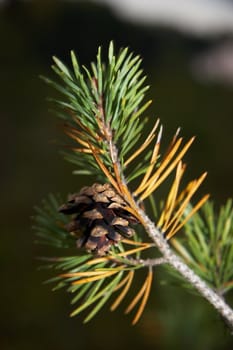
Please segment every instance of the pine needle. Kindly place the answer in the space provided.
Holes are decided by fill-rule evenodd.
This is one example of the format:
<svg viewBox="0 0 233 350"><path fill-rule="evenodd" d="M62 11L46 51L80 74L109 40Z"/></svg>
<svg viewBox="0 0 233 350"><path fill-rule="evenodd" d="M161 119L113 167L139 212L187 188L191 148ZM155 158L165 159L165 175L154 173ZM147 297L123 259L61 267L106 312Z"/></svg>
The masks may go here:
<svg viewBox="0 0 233 350"><path fill-rule="evenodd" d="M124 289L123 290L119 295L112 305L111 304L110 310L113 311L117 308L125 297L132 283L134 275L134 270L130 270L127 276L126 282L127 282Z"/></svg>
<svg viewBox="0 0 233 350"><path fill-rule="evenodd" d="M151 288L152 278L153 274L151 269L149 269L146 279L141 288L137 294L128 306L125 312L127 314L132 311L132 310L137 304L142 297L142 301L138 310L135 317L134 318L132 323L133 325L136 324L140 317L145 307L149 294Z"/></svg>
<svg viewBox="0 0 233 350"><path fill-rule="evenodd" d="M154 245L152 244L151 244L147 243L149 244L144 244L143 246L133 249L114 255L115 258L119 256L120 257L130 256L131 255L147 249L151 247L152 246Z"/></svg>
<svg viewBox="0 0 233 350"><path fill-rule="evenodd" d="M151 193L155 191L155 189L159 187L160 185L168 176L176 166L182 158L189 148L194 140L193 136L186 144L180 152L176 157L174 161L168 167L164 172L161 176L161 174L173 157L176 151L179 147L181 143L182 139L181 138L177 140L177 141L170 152L161 164L160 166L152 177L148 181L146 185L144 185L145 189L144 193L140 196L140 199L143 200L148 197Z"/></svg>
<svg viewBox="0 0 233 350"><path fill-rule="evenodd" d="M185 169L185 166L181 164L183 163L179 161L177 168L175 179L172 185L169 193L167 199L165 206L163 210L160 218L157 224L159 228L160 227L163 227L163 231L166 231L167 227L167 223L168 223L170 219L174 209L177 197L180 182Z"/></svg>
<svg viewBox="0 0 233 350"><path fill-rule="evenodd" d="M160 120L158 119L155 124L152 130L145 141L142 144L139 149L135 152L124 162L124 166L127 166L137 157L147 148L154 138L155 136L155 131L157 128L159 124Z"/></svg>
<svg viewBox="0 0 233 350"><path fill-rule="evenodd" d="M198 180L195 180L190 183L193 185L189 186L189 192L187 193L185 198L177 211L171 219L169 223L166 224L166 229L167 229L173 225L173 229L176 227L186 208L189 203L191 198L196 191L200 185L204 180L207 174L208 173L204 173ZM162 229L163 231L165 230L163 229ZM178 203L177 204L178 206Z"/></svg>
<svg viewBox="0 0 233 350"><path fill-rule="evenodd" d="M176 226L178 222L176 221L166 237L166 239L169 239L177 233L185 224L200 208L208 199L210 195L208 194L207 194L196 204L192 210L185 218L180 224L181 225Z"/></svg>
<svg viewBox="0 0 233 350"><path fill-rule="evenodd" d="M147 303L151 288L152 283L153 273L151 269L149 269L148 275L147 279L145 292L141 303L139 308L132 322L133 326L134 325L137 323L141 316L145 308L146 304Z"/></svg>
<svg viewBox="0 0 233 350"><path fill-rule="evenodd" d="M149 165L145 174L140 184L137 189L136 188L135 194L140 193L141 189L143 189L145 185L150 177L156 163L157 163L157 159L159 155L160 144L162 133L162 126L161 126L156 142L154 147L153 150L150 162L150 165Z"/></svg>
<svg viewBox="0 0 233 350"><path fill-rule="evenodd" d="M106 270L103 274L103 272L92 277L89 277L85 278L72 282L72 285L84 284L98 280L103 279L104 279L118 273L120 271L118 270L111 271L113 270L106 272Z"/></svg>
<svg viewBox="0 0 233 350"><path fill-rule="evenodd" d="M117 183L104 164L101 160L93 146L90 143L90 147L92 150L93 155L100 168L108 179L114 188L120 193L120 190Z"/></svg>
<svg viewBox="0 0 233 350"><path fill-rule="evenodd" d="M93 265L98 264L100 263L109 261L108 257L102 257L100 258L96 258L91 260L86 263L88 265Z"/></svg>

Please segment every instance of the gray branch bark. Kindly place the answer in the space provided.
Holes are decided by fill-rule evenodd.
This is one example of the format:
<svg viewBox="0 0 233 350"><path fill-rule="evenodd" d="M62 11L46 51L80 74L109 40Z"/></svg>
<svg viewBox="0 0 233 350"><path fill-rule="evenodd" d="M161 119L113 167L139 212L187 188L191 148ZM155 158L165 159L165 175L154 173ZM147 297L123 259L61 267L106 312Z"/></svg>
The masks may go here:
<svg viewBox="0 0 233 350"><path fill-rule="evenodd" d="M154 224L138 206L138 213L139 211L143 221L144 227L155 244L162 254L164 258L167 262L171 266L183 276L192 286L196 288L201 295L216 309L225 321L228 326L233 334L233 311L227 303L223 299L223 298L216 293L197 275L174 253L166 241L161 234L161 232L156 228Z"/></svg>

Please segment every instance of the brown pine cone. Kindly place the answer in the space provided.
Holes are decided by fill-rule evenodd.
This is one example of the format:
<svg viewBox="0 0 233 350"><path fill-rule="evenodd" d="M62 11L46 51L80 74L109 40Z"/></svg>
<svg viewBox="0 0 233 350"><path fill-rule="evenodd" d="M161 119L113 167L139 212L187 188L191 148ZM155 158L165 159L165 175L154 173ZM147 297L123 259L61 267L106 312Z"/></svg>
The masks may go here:
<svg viewBox="0 0 233 350"><path fill-rule="evenodd" d="M92 252L100 256L105 255L109 250L112 244L116 244L124 237L129 238L136 232L128 225L138 223L138 220L130 213L125 210L126 204L124 200L119 196L110 184L100 184L96 183L91 186L82 188L79 193L74 194L69 197L68 202L59 209L60 212L66 214L73 214L72 221L66 226L67 230L77 237L77 247L85 247L87 251Z"/></svg>

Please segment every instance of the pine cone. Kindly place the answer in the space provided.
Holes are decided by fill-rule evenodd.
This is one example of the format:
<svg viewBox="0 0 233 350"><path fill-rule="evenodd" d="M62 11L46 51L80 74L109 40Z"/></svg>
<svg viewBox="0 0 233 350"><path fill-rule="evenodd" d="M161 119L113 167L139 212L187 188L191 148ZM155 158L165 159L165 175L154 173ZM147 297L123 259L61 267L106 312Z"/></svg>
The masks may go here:
<svg viewBox="0 0 233 350"><path fill-rule="evenodd" d="M124 237L129 238L136 232L128 225L131 224L138 223L138 220L127 211L125 210L126 204L124 200L119 196L110 184L101 185L101 184L96 183L89 187L85 187L81 189L79 193L71 195L68 200L68 203L64 204L59 210L61 213L68 214L73 214L72 221L67 225L66 229L77 238L77 247L85 247L87 251L92 252L100 256L106 255L112 245L116 244Z"/></svg>

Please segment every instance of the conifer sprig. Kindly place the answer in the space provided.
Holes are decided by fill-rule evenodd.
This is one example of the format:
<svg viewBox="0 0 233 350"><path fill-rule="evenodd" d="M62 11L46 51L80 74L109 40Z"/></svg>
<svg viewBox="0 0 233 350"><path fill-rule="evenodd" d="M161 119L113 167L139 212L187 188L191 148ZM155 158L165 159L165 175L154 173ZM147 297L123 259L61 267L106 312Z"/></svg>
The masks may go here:
<svg viewBox="0 0 233 350"><path fill-rule="evenodd" d="M79 166L79 168L76 173L85 169L89 166L88 173L103 177L102 171L96 166L96 162L90 154L94 152L99 155L100 160L107 166L111 174L113 174L113 161L110 157L109 150L112 144L116 144L118 151L117 157L123 163L126 156L132 149L140 137L143 128L146 121L139 118L152 101L143 102L144 96L149 87L143 85L146 76L142 76L143 71L140 69L141 61L140 57L129 54L127 48L121 51L117 57L114 53L112 41L109 47L107 67L103 64L102 60L101 47L98 51L96 63L92 63L90 69L80 66L73 51L71 52L72 70L66 67L58 58L54 57L54 64L52 68L62 81L62 85L47 78L42 78L48 83L57 89L65 98L53 101L61 107L58 114L65 122L64 128L66 133L76 142L72 152L66 153L66 158ZM83 157L78 156L80 151Z"/></svg>
<svg viewBox="0 0 233 350"><path fill-rule="evenodd" d="M36 232L38 239L37 243L52 245L57 248L70 248L70 256L59 257L55 258L44 258L41 260L47 264L45 266L56 271L57 276L46 281L55 284L53 290L64 288L73 295L71 302L72 305L79 303L71 314L71 316L77 315L84 311L89 310L83 322L89 322L109 299L113 299L110 309L114 312L128 294L133 294L129 291L135 284L135 271L139 269L145 270L145 266L142 259L142 253L147 250L154 247L153 243L140 242L139 236L136 232L132 240L125 239L118 243L111 251L108 255L101 257L96 257L86 251L80 251L78 255L74 236L69 234L66 228L68 221L67 217L60 213L58 209L61 203L60 196L49 195L47 199L43 200L42 206L36 208L35 223L34 228ZM138 292L132 300L125 311L126 315L139 305L132 322L134 324L139 320L148 299L152 281L152 274L151 265L146 266L147 275L144 281ZM72 255L75 251L76 255Z"/></svg>
<svg viewBox="0 0 233 350"><path fill-rule="evenodd" d="M223 295L230 291L233 287L233 211L232 200L228 200L225 205L220 208L219 212L216 212L213 202L209 201L185 224L184 229L185 235L183 239L178 241L176 239L173 243L174 247L196 273L200 276L215 290L221 295ZM194 209L190 206L188 210L190 212Z"/></svg>
<svg viewBox="0 0 233 350"><path fill-rule="evenodd" d="M201 220L196 213L208 199L208 195L201 198L195 205L191 205L192 198L206 177L206 172L182 188L182 180L186 167L183 158L193 142L194 137L185 143L177 130L164 155L161 150L163 128L158 119L148 136L144 136L148 119L141 116L152 101L143 101L149 86L144 86L145 77L141 68L141 60L139 56L135 56L126 48L115 54L112 41L109 46L107 64L103 64L101 48L99 48L96 60L89 68L80 66L73 50L71 54L72 70L55 57L53 69L62 82L58 83L46 78L43 79L58 90L63 96L59 99L54 101L60 108L57 114L64 122L64 131L73 142L66 154L66 158L77 165L76 174L92 174L101 182L85 188L70 198L62 210L64 214L73 215L71 222L58 211L62 203L52 195L44 204L44 209L37 208L35 228L41 241L58 247L75 249L75 255L54 259L50 267L60 271L59 275L50 281L58 283L55 288L66 287L74 296L72 303L81 302L71 315L77 315L91 306L91 310L84 321L89 321L116 292L118 294L110 309L115 310L128 293L138 269L147 270L147 275L139 290L127 308L126 314L139 304L133 323L137 322L142 314L149 296L155 265L167 264L177 271L203 295L221 314L233 330L233 312L220 296L210 289L204 280L214 282L217 289L222 293L232 288L231 264L233 257L232 249L218 242L222 237L210 228L210 240L216 241L212 250L207 250L207 244L201 235L201 229L209 225L212 229L214 223L210 220ZM197 274L173 253L168 241L185 226L190 244L191 255L187 251L178 241L175 248L186 257L193 255L189 262ZM167 196L154 216L154 224L147 216L144 209L144 201L149 199L155 209L156 192L172 175L174 178L167 190ZM142 225L153 243L141 241L141 227L133 229L128 226L132 223L138 223ZM219 219L217 226L223 232L223 237L231 243L230 228ZM197 250L198 246L203 249L202 254L218 252L216 259L202 258L199 262L200 254ZM156 248L161 254L157 259L148 259L143 253ZM229 221L230 209L222 213ZM130 188L132 180L138 180L134 184L135 188ZM209 267L217 266L218 274L214 268L209 272ZM227 261L222 265L223 257ZM80 251L80 247L87 248Z"/></svg>

